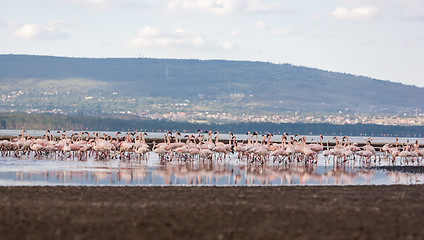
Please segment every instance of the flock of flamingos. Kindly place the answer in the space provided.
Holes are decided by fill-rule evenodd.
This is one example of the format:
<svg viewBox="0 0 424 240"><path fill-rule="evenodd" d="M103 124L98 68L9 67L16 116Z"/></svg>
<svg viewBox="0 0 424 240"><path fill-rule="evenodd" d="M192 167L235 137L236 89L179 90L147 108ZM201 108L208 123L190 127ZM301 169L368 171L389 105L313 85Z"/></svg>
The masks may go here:
<svg viewBox="0 0 424 240"><path fill-rule="evenodd" d="M301 162L316 163L321 153L326 159L336 162L342 162L359 160L366 161L386 159L393 162L398 158L404 161L421 161L424 155L424 149L420 149L417 140L414 144L406 143L398 144L397 138L395 144L386 144L377 150L372 146L370 138L366 139L366 144L360 147L355 143L351 143L348 137L344 136L341 140L334 136L334 146L329 147L329 141L324 147L322 134L319 142L314 143L307 143L305 138L298 135L292 136L284 133L280 142L271 142L272 133L260 136L255 132L246 132L246 139L237 139L230 131L227 143L220 141L218 132L205 131L199 130L197 134L181 136L179 132L168 132L164 134L163 141L159 142L146 143L146 133L128 132L124 134L117 132L114 137L96 132L92 138L88 132L58 131L56 135L47 130L41 138L35 138L29 135L24 129L21 134L13 139L0 141L0 148L2 156L13 156L17 157L28 156L40 157L69 158L84 160L91 156L97 159L128 159L147 160L150 153L153 152L159 156L160 160L167 161L225 160L230 153L242 160L253 163L264 164L268 162L276 163L289 162Z"/></svg>

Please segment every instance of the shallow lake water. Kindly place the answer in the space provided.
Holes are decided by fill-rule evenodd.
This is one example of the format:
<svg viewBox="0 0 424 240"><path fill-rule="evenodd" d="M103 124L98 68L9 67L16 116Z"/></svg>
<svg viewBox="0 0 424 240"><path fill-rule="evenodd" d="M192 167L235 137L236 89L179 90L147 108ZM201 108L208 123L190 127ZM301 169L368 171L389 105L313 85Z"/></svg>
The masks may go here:
<svg viewBox="0 0 424 240"><path fill-rule="evenodd" d="M196 186L250 186L261 185L268 186L291 185L378 185L401 184L422 184L424 180L424 174L412 172L388 171L384 166L413 166L419 168L423 165L422 161L406 162L397 157L395 164L382 157L380 161L372 161L365 162L358 158L341 163L328 159L322 155L318 155L318 163L291 162L273 163L272 158L265 164L254 163L244 160L239 160L235 154L228 155L225 160L161 161L156 153L150 152L146 160L119 160L115 159L97 160L93 157L89 157L83 162L76 159L23 156L19 158L11 156L0 156L0 186L23 185L27 186L52 185L82 185L105 186L123 186L127 185L142 186L162 185L171 186L175 185ZM395 142L395 137L372 137L373 143L391 143ZM21 130L0 130L0 136L15 136L21 133ZM420 143L424 142L424 138L399 138L399 143L420 141ZM364 143L365 136L354 136L348 138L353 142ZM165 133L148 133L149 138L162 138ZM26 132L33 136L42 136L44 131L31 131ZM245 134L235 134L238 140L247 139ZM271 141L281 141L281 135L274 135ZM324 136L324 141L332 141L334 136ZM306 136L308 141L312 139L318 140L319 136ZM228 139L228 134L221 134L220 139ZM110 135L115 136L116 132L101 132Z"/></svg>
<svg viewBox="0 0 424 240"><path fill-rule="evenodd" d="M377 185L400 184L422 184L424 180L424 174L386 171L373 167L384 166L392 166L393 164L385 160L365 163L359 160L351 160L345 163L334 163L320 154L318 164L301 162L283 163L275 163L271 160L266 164L251 163L247 161L239 161L235 155L231 155L224 160L186 161L160 161L158 156L154 153L150 153L147 160L96 160L90 157L85 161L66 159L48 159L29 157L0 157L0 185L4 186L21 185L29 186L52 185L82 185L105 186L127 186L177 185L196 186L202 185L209 186L246 186L261 185L268 186L291 185ZM402 162L402 165L421 166L421 162L408 163ZM396 165L400 165L401 161L397 160Z"/></svg>

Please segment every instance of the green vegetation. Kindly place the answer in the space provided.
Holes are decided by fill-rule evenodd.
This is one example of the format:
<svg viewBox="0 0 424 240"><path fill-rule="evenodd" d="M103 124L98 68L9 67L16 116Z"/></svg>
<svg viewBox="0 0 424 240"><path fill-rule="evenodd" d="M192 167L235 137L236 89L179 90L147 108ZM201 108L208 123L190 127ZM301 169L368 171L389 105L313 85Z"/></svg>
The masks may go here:
<svg viewBox="0 0 424 240"><path fill-rule="evenodd" d="M280 113L288 111L319 112L355 112L374 113L383 112L397 113L421 111L424 100L424 89L416 87L358 76L284 64L277 64L258 62L212 60L206 61L194 60L133 58L95 59L16 55L0 55L0 111L42 112L91 115L102 115L123 112L143 114L178 112L191 113L198 111L225 112L235 115Z"/></svg>

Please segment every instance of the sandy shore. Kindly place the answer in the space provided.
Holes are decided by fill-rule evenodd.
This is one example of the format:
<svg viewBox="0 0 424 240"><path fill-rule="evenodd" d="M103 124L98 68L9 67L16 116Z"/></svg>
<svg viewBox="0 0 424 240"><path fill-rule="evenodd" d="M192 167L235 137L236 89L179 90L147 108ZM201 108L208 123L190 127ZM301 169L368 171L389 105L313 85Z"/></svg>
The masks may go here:
<svg viewBox="0 0 424 240"><path fill-rule="evenodd" d="M0 239L424 239L424 185L412 186L288 187L0 187Z"/></svg>

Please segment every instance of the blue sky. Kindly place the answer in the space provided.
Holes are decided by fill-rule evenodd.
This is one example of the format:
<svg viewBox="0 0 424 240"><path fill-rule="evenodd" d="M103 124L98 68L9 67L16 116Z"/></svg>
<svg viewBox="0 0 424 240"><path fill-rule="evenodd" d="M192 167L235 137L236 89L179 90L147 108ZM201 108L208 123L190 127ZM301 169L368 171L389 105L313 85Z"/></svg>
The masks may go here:
<svg viewBox="0 0 424 240"><path fill-rule="evenodd" d="M349 73L424 87L424 0L279 0L158 0L154 1L140 0L17 0L2 2L0 9L0 54L26 54L80 57L138 57L198 59L218 59L260 61L307 66L332 71Z"/></svg>

